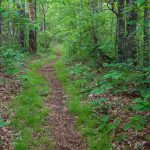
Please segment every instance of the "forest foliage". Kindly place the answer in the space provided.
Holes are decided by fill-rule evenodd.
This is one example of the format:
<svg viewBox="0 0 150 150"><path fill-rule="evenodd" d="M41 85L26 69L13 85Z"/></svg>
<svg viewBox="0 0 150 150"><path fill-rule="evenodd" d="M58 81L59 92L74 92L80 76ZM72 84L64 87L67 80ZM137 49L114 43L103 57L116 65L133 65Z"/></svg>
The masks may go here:
<svg viewBox="0 0 150 150"><path fill-rule="evenodd" d="M78 122L79 126L83 128L82 133L88 136L90 148L94 150L100 147L104 149L110 149L111 145L114 141L127 139L125 131L132 129L139 133L147 129L149 119L148 112L150 109L150 24L150 0L37 0L12 0L0 0L0 62L1 64L0 69L8 75L15 75L17 78L24 70L25 65L31 60L31 56L42 56L45 54L51 55L52 47L57 44L63 45L63 50L64 62L58 62L55 67L59 78L63 83L66 90L70 96L69 107L70 111L74 113L79 117ZM121 124L124 118L120 118L112 116L111 111L113 107L117 108L117 102L119 108L126 109L130 114L127 119L125 124L121 127ZM87 97L93 99L85 104L79 101L82 99L87 99ZM115 135L120 127L122 131L117 138ZM122 101L116 100L116 94ZM149 142L149 135L144 138ZM104 141L98 137L104 137ZM126 97L131 100L125 100ZM121 107L126 105L127 102L127 107ZM94 141L97 137L98 141Z"/></svg>

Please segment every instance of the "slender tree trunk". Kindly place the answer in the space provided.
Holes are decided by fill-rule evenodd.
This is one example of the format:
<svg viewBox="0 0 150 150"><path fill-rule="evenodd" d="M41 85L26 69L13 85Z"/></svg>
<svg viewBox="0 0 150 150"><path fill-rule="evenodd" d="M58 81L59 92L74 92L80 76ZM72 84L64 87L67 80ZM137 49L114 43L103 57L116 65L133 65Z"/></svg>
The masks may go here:
<svg viewBox="0 0 150 150"><path fill-rule="evenodd" d="M31 53L35 53L36 51L36 29L33 27L32 27L29 32L29 52ZM30 21L34 27L36 16L36 0L34 3L33 0L28 0L29 14Z"/></svg>
<svg viewBox="0 0 150 150"><path fill-rule="evenodd" d="M45 32L46 28L46 12L44 4L42 5L42 9L43 21L43 32Z"/></svg>
<svg viewBox="0 0 150 150"><path fill-rule="evenodd" d="M24 46L24 45L25 41L24 43L25 37L24 38L25 34L24 30L25 32L25 30L23 22L20 23L19 32L19 38L18 36L19 43L23 48ZM18 0L16 0L18 12L21 19L21 16L23 18L25 14L25 1L21 0L21 2Z"/></svg>
<svg viewBox="0 0 150 150"><path fill-rule="evenodd" d="M91 30L91 35L93 43L93 48L91 52L92 56L97 60L97 64L100 65L102 65L103 62L107 62L111 60L110 59L106 54L105 56L105 52L104 54L99 47L98 38L96 29L97 25L94 19L94 15L97 13L100 13L99 5L98 1L94 0L89 0L89 4L90 10L93 16L93 19L91 25L90 32ZM102 11L102 8L101 9Z"/></svg>
<svg viewBox="0 0 150 150"><path fill-rule="evenodd" d="M45 37L46 25L46 12L44 4L43 3L42 8L43 22L43 26L44 40L44 49L46 49L46 41Z"/></svg>
<svg viewBox="0 0 150 150"><path fill-rule="evenodd" d="M6 42L9 48L10 44L11 45L12 41L13 37L12 39L13 35L13 29L12 25L13 27L11 20L10 22L10 18L8 15L7 22L7 35ZM9 2L7 2L6 7L8 10L9 8Z"/></svg>
<svg viewBox="0 0 150 150"><path fill-rule="evenodd" d="M127 32L126 43L127 59L132 59L134 62L135 64L136 48L136 36L137 20L138 16L136 10L133 8L135 4L135 0L126 0L126 2L129 8L130 6L131 8L130 12L128 12L127 19Z"/></svg>
<svg viewBox="0 0 150 150"><path fill-rule="evenodd" d="M117 20L118 24L117 22L118 30L118 35L117 40L118 38L117 42L118 40L118 52L119 62L124 62L125 60L125 56L126 58L125 53L125 20L123 14L124 9L125 5L125 0L119 0L118 3L118 16Z"/></svg>
<svg viewBox="0 0 150 150"><path fill-rule="evenodd" d="M147 1L149 0L145 0L146 4L145 3L144 14L144 66L147 67L150 65L150 58L149 60L150 54L149 55L150 51L150 34L149 31L150 33L149 27L150 13L150 11L148 7L149 5L147 4L150 4L150 2Z"/></svg>
<svg viewBox="0 0 150 150"><path fill-rule="evenodd" d="M23 47L25 47L25 26L23 25L23 21L21 24L20 31L20 39L19 37L20 41L20 45ZM20 13L20 16L24 18L25 16L25 1L22 1Z"/></svg>
<svg viewBox="0 0 150 150"><path fill-rule="evenodd" d="M0 10L0 48L2 45L2 12ZM2 0L0 0L0 9L2 6Z"/></svg>
<svg viewBox="0 0 150 150"><path fill-rule="evenodd" d="M95 20L92 20L91 35L94 46L92 52L93 53L95 58L97 57L97 52L96 52L98 48L98 39L96 33L96 25ZM92 16L93 18L96 12L96 5L94 0L89 0L89 5L91 13L93 16Z"/></svg>
<svg viewBox="0 0 150 150"><path fill-rule="evenodd" d="M103 5L102 0L99 0L98 3L98 10L96 11L101 12L103 11Z"/></svg>

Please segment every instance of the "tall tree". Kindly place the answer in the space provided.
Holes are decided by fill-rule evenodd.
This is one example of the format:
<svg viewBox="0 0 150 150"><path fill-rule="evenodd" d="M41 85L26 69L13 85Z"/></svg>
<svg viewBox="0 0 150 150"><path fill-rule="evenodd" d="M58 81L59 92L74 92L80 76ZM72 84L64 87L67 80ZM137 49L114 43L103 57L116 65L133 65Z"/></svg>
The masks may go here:
<svg viewBox="0 0 150 150"><path fill-rule="evenodd" d="M10 18L10 15L8 15L7 20L7 46L10 46L13 40L12 36L13 38L13 36L14 30L13 32L13 27L11 26L13 26L12 22ZM8 1L7 1L6 5L6 9L9 10L10 9L10 5Z"/></svg>
<svg viewBox="0 0 150 150"><path fill-rule="evenodd" d="M146 67L150 65L149 60L150 62L149 57L150 53L149 55L150 51L150 34L149 31L150 33L149 27L150 13L150 9L149 11L150 7L149 9L150 5L149 7L150 3L149 0L145 0L144 13L144 66Z"/></svg>
<svg viewBox="0 0 150 150"><path fill-rule="evenodd" d="M48 2L47 1L44 1L45 3L42 2L42 16L43 16L43 26L42 26L42 29L44 33L46 31L46 13L47 13L48 7L47 5L48 5ZM46 3L46 4L45 4Z"/></svg>
<svg viewBox="0 0 150 150"><path fill-rule="evenodd" d="M25 28L24 24L23 19L25 16L25 0L20 0L22 1L16 0L18 12L19 14L20 19L19 17L20 20L20 24L19 31L20 29L19 34L19 43L23 48L25 45Z"/></svg>
<svg viewBox="0 0 150 150"><path fill-rule="evenodd" d="M28 0L29 15L29 18L32 25L32 27L30 27L29 36L29 52L31 53L35 53L36 51L36 31L35 27L36 13L36 0L35 1L31 0Z"/></svg>
<svg viewBox="0 0 150 150"><path fill-rule="evenodd" d="M20 36L19 40L20 38L20 43L22 47L25 47L25 29L23 24L24 24L22 20L20 30ZM25 16L25 0L21 0L21 7L20 11L20 15L23 19Z"/></svg>
<svg viewBox="0 0 150 150"><path fill-rule="evenodd" d="M48 7L48 6L44 4L48 2L46 1L44 1L45 3L42 2L42 8L43 22L42 28L44 35L44 47L46 50L46 38L45 40L46 36L46 15Z"/></svg>
<svg viewBox="0 0 150 150"><path fill-rule="evenodd" d="M1 8L0 13L0 48L2 45L2 0L0 0L0 10Z"/></svg>
<svg viewBox="0 0 150 150"><path fill-rule="evenodd" d="M126 45L127 55L127 59L132 59L135 63L136 49L136 36L137 22L138 14L137 16L137 11L135 5L135 0L126 0L127 6L129 8L130 8L129 12L127 14L127 30Z"/></svg>
<svg viewBox="0 0 150 150"><path fill-rule="evenodd" d="M96 56L96 53L95 53L98 47L98 39L96 33L96 23L94 19L93 19L92 20L92 22L91 33L94 45L93 50L93 51L95 54ZM94 0L89 0L89 4L92 16L92 18L95 18L94 17L94 16L96 13L96 1Z"/></svg>
<svg viewBox="0 0 150 150"><path fill-rule="evenodd" d="M125 0L119 0L118 3L118 11L117 20L117 24L118 28L117 26L118 31L117 40L118 44L117 42L118 48L118 52L119 62L124 62L125 60L126 55L125 52L125 19L123 13L124 13L125 5Z"/></svg>

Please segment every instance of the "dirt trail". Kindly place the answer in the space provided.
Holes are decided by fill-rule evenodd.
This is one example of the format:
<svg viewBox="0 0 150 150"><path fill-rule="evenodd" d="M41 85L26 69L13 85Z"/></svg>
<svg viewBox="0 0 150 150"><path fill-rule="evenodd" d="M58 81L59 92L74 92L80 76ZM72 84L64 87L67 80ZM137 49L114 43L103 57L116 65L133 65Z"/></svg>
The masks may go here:
<svg viewBox="0 0 150 150"><path fill-rule="evenodd" d="M87 150L86 143L77 131L76 132L75 126L76 122L75 121L75 117L69 113L67 108L66 105L66 97L63 92L62 86L59 80L57 80L53 66L55 63L60 57L60 56L58 53L57 56L56 60L51 62L51 63L44 66L40 69L40 73L49 81L51 89L51 96L49 100L47 100L47 104L50 108L51 114L48 119L50 126L52 126L52 137L55 144L55 150Z"/></svg>

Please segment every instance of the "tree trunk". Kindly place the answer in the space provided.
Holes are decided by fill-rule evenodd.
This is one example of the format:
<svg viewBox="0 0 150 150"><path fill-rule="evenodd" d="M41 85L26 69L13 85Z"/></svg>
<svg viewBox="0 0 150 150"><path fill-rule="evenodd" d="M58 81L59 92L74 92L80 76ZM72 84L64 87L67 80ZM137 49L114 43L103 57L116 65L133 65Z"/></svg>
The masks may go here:
<svg viewBox="0 0 150 150"><path fill-rule="evenodd" d="M93 54L96 59L97 55L98 43L98 39L96 33L96 23L94 19L92 21L92 25L90 31L91 29L91 35L94 47L93 45L92 54L93 52L92 56ZM96 12L96 4L94 0L89 0L89 5L92 16L93 18Z"/></svg>
<svg viewBox="0 0 150 150"><path fill-rule="evenodd" d="M103 62L107 62L112 60L103 52L102 51L99 47L97 32L97 25L95 19L94 21L94 16L96 13L100 13L99 5L98 1L94 0L89 0L89 5L90 9L93 19L91 23L91 27L90 30L93 44L93 48L92 49L91 54L96 60L98 65L102 65ZM102 7L101 9L102 12ZM102 6L102 4L100 5Z"/></svg>
<svg viewBox="0 0 150 150"><path fill-rule="evenodd" d="M19 37L20 41L20 45L23 47L25 47L25 28L23 27L25 27L22 22L20 29L20 39ZM25 1L22 1L21 7L20 14L21 17L25 17Z"/></svg>
<svg viewBox="0 0 150 150"><path fill-rule="evenodd" d="M2 45L2 12L0 10L0 48ZM2 0L0 0L0 9L2 6L1 3L2 5Z"/></svg>
<svg viewBox="0 0 150 150"><path fill-rule="evenodd" d="M18 37L19 42L20 46L21 44L21 47L24 47L25 45L25 31L24 33L25 29L25 27L22 21L20 24L19 31L20 29L19 34L19 39ZM18 12L21 20L21 17L24 18L25 12L25 1L23 0L21 0L21 2L18 0L16 0Z"/></svg>
<svg viewBox="0 0 150 150"><path fill-rule="evenodd" d="M42 8L43 22L43 27L42 28L44 35L43 39L44 37L44 49L46 49L46 38L45 40L46 37L45 36L46 32L45 34L46 30L46 9L44 4L43 3Z"/></svg>
<svg viewBox="0 0 150 150"><path fill-rule="evenodd" d="M35 53L36 51L36 30L34 26L36 17L36 0L35 1L35 3L33 3L33 0L28 0L29 14L30 22L32 23L32 27L30 28L29 35L29 52L31 53Z"/></svg>
<svg viewBox="0 0 150 150"><path fill-rule="evenodd" d="M102 12L103 10L103 5L102 0L101 0L99 1L98 2L98 9L97 10L98 12Z"/></svg>
<svg viewBox="0 0 150 150"><path fill-rule="evenodd" d="M148 2L149 4L148 0L145 0L146 4L145 3L144 14L144 66L147 67L150 65L150 58L149 60L150 54L149 55L150 52L150 42L149 27L149 23L150 15L150 11L148 7Z"/></svg>
<svg viewBox="0 0 150 150"><path fill-rule="evenodd" d="M134 64L135 63L136 49L136 36L137 20L138 16L136 11L135 8L133 8L135 4L135 0L126 0L126 2L129 8L130 6L131 8L130 12L128 12L127 19L127 32L126 43L127 59L129 59L133 60Z"/></svg>
<svg viewBox="0 0 150 150"><path fill-rule="evenodd" d="M125 60L125 56L126 58L125 53L125 20L123 14L124 9L125 5L125 0L119 0L118 3L118 14L117 21L118 31L118 35L117 40L118 38L117 42L118 42L117 46L118 44L118 55L119 59L118 57L119 62L124 62Z"/></svg>
<svg viewBox="0 0 150 150"><path fill-rule="evenodd" d="M13 26L11 20L10 22L10 18L8 15L7 22L7 36L6 41L8 48L10 46L13 40L13 37L12 39L13 35ZM9 2L6 3L6 8L9 9Z"/></svg>
<svg viewBox="0 0 150 150"><path fill-rule="evenodd" d="M46 28L46 9L43 3L42 7L42 11L43 19L43 32L45 32Z"/></svg>

